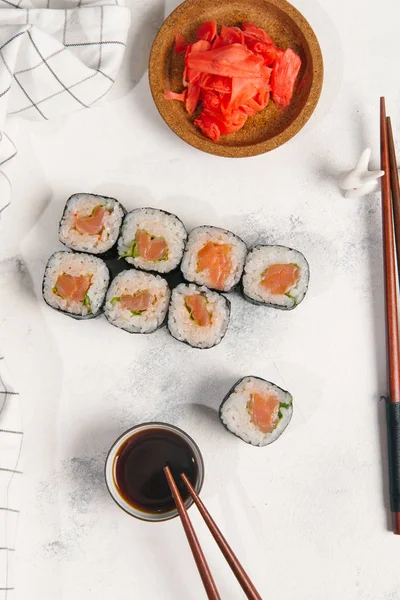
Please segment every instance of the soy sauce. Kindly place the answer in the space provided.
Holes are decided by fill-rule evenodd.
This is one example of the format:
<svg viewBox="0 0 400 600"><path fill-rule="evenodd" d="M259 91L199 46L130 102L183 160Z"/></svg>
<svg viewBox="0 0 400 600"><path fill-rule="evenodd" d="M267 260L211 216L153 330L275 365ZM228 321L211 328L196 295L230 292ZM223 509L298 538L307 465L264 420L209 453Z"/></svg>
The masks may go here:
<svg viewBox="0 0 400 600"><path fill-rule="evenodd" d="M137 509L149 513L165 513L175 508L175 503L171 494L163 469L168 464L184 502L190 496L180 476L183 472L194 486L198 477L198 469L194 454L188 443L177 434L167 430L154 428L142 431L135 434L122 445L116 458L115 469L115 482L120 494L128 504Z"/></svg>

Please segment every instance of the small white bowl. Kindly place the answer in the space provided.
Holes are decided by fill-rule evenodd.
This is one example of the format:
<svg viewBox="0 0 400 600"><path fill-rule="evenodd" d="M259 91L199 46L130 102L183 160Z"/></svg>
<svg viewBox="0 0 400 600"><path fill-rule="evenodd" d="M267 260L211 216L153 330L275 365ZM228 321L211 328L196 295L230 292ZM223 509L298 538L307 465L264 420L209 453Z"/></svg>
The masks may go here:
<svg viewBox="0 0 400 600"><path fill-rule="evenodd" d="M106 460L105 469L105 479L108 490L111 496L118 506L130 515L142 520L152 522L156 522L165 521L173 518L178 515L176 508L164 513L152 513L143 511L131 505L122 497L116 484L116 457L118 456L120 449L127 440L144 431L154 429L168 431L175 434L185 441L191 449L197 464L198 476L194 487L196 492L200 494L204 479L204 462L200 451L197 445L191 437L182 430L172 425L158 422L149 422L133 427L120 436L114 443L109 452ZM185 507L188 508L193 504L193 499L189 496L185 503Z"/></svg>

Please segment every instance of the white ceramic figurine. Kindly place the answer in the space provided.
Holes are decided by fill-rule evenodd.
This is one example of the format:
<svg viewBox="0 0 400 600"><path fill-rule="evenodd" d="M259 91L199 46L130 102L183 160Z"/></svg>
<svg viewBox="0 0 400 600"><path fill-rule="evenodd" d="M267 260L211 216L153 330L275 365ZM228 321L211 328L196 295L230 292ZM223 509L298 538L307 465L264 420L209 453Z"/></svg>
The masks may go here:
<svg viewBox="0 0 400 600"><path fill-rule="evenodd" d="M379 170L373 171L369 171L368 168L371 152L370 148L366 148L363 152L355 168L344 175L339 184L342 189L345 190L345 197L351 199L357 199L375 191L378 186L378 180L383 176L384 171Z"/></svg>

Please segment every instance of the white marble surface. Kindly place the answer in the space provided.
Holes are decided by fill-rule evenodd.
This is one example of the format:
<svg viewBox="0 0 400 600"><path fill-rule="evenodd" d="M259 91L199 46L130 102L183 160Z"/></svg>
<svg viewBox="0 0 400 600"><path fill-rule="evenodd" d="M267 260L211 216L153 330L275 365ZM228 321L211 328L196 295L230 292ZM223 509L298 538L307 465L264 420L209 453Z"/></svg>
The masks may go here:
<svg viewBox="0 0 400 600"><path fill-rule="evenodd" d="M165 11L163 1L132 2L133 26L123 71L108 103L61 121L45 123L10 121L7 129L20 151L14 165L14 201L1 220L0 274L1 344L23 398L25 493L17 546L17 590L12 594L19 600L199 599L205 596L178 520L154 526L131 519L116 507L106 492L103 480L103 459L114 438L134 423L157 418L185 428L201 446L207 468L203 498L265 598L277 600L400 600L399 540L388 531L383 407L378 398L385 390L380 208L377 194L357 201L344 200L336 184L339 173L352 167L364 147L372 147L372 168L378 168L378 97L384 94L400 140L400 103L397 70L399 6L396 0L367 4L362 0L294 0L316 30L325 58L325 86L319 107L305 129L291 142L268 155L235 161L205 155L185 145L164 125L152 103L145 72L149 47ZM232 323L224 342L215 349L199 352L173 341L164 330L148 337L132 337L109 326L103 318L86 323L76 322L52 311L41 301L41 280L46 259L57 246L57 224L66 198L76 190L115 195L129 208L152 205L177 213L189 227L208 223L232 229L250 244L263 239L300 248L309 259L312 276L308 297L294 312L286 313L251 306L234 295ZM260 375L290 390L295 398L294 417L285 435L275 444L265 449L251 448L224 431L214 411L233 381L246 374ZM194 510L190 511L224 600L244 597Z"/></svg>

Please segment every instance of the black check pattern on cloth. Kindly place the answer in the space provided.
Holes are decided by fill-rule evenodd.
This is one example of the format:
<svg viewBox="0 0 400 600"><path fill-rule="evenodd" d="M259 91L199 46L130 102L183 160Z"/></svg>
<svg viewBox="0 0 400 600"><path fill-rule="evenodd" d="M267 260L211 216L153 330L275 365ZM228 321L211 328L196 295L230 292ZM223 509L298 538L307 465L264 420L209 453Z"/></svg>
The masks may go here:
<svg viewBox="0 0 400 600"><path fill-rule="evenodd" d="M10 178L8 174L9 164L16 155L16 150L9 137L5 136L3 125L7 114L16 114L29 119L46 120L78 110L87 109L105 96L113 85L124 55L130 20L130 11L123 6L121 0L77 0L72 5L71 0L35 0L34 6L27 0L0 0L0 214L10 203Z"/></svg>
<svg viewBox="0 0 400 600"><path fill-rule="evenodd" d="M8 600L11 593L14 589L13 574L13 558L15 554L15 546L14 542L19 516L19 508L14 504L17 494L14 488L18 488L18 480L22 473L20 466L20 460L22 445L23 433L21 429L21 419L18 394L11 384L4 357L0 357L0 596L1 600Z"/></svg>

